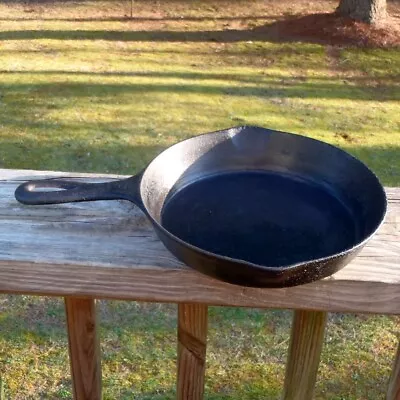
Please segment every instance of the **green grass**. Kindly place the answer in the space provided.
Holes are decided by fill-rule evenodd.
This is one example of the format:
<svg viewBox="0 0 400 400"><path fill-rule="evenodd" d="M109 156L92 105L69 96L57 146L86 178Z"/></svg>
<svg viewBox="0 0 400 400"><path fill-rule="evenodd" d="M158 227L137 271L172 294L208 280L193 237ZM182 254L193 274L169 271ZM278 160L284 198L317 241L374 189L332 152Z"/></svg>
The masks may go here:
<svg viewBox="0 0 400 400"><path fill-rule="evenodd" d="M167 305L110 301L99 302L100 317L104 399L173 399L175 394L176 330L176 309L174 305ZM279 399L280 395L289 340L291 313L287 311L211 307L209 313L209 332L207 362L206 398L215 400L230 399ZM48 399L71 398L71 394L63 306L61 300L26 296L7 296L2 299L2 317L0 321L0 371L8 395L12 398L39 398ZM332 314L329 319L316 390L316 399L383 399L399 330L399 320L391 317Z"/></svg>
<svg viewBox="0 0 400 400"><path fill-rule="evenodd" d="M0 3L0 167L134 174L163 149L180 140L201 133L243 124L251 124L303 134L332 143L354 154L368 164L388 186L400 185L400 60L398 50L340 48L333 52L326 46L303 43L279 43L258 33L253 28L271 22L282 13L311 12L334 8L336 3L273 4L259 0L230 2L208 0L192 2L135 2L135 20L120 18L129 12L129 4L116 2ZM100 301L104 397L108 399L173 399L175 394L176 328L176 306ZM212 307L210 311L210 323L206 389L206 399L279 399L283 379L291 317L291 312ZM64 312L61 300L26 296L3 296L0 300L0 375L6 397L12 399L70 399L71 394ZM332 314L329 321L316 388L316 399L383 399L399 330L399 319L390 317Z"/></svg>
<svg viewBox="0 0 400 400"><path fill-rule="evenodd" d="M399 88L400 62L397 50L371 50L343 49L334 60L323 46L304 43L277 43L265 41L248 26L241 37L238 30L223 30L223 21L210 18L198 21L174 19L182 13L182 4L178 3L177 15L173 14L174 6L153 6L167 19L158 21L100 20L79 21L51 19L59 8L50 7L40 14L51 20L32 19L15 21L11 17L2 22L0 61L0 113L2 144L0 151L0 162L3 167L111 172L131 174L141 168L164 148L184 138L200 133L242 124L252 124L304 134L336 144L358 156L377 172L385 184L394 185L400 181L400 166L398 160L400 137ZM196 7L186 6L185 15L207 16L212 3L194 3ZM95 6L89 3L84 10L75 10L75 17L82 17ZM255 13L265 15L268 10L259 10L260 4L254 1ZM96 10L107 16L106 4ZM36 14L28 13L29 18L39 18ZM66 19L71 10L65 7Z"/></svg>

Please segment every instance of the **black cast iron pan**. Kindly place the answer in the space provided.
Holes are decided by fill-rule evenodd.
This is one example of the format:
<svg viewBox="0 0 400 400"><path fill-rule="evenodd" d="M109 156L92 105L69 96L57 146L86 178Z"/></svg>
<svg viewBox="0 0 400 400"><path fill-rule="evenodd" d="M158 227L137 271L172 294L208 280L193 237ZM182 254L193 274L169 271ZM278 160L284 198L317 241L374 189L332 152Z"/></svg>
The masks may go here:
<svg viewBox="0 0 400 400"><path fill-rule="evenodd" d="M57 179L26 182L18 187L15 193L16 199L25 204L45 204L112 199L124 199L133 202L147 215L160 239L175 256L194 269L221 280L239 285L259 287L284 287L308 283L331 275L346 265L374 234L383 221L387 204L384 189L374 174L360 161L334 146L302 136L255 127L243 126L197 136L174 145L162 152L140 174L123 180L105 183L82 183ZM43 188L57 188L66 190L43 191Z"/></svg>

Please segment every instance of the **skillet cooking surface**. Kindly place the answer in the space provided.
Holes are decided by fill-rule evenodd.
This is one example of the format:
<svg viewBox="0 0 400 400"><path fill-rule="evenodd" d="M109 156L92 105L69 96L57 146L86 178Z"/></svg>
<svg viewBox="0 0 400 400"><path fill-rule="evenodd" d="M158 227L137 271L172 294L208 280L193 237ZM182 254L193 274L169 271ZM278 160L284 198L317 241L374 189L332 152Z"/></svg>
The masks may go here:
<svg viewBox="0 0 400 400"><path fill-rule="evenodd" d="M231 172L202 178L184 187L166 199L161 216L162 225L170 232L184 241L200 248L216 254L257 264L276 267L329 256L350 248L358 241L362 227L357 226L355 218L340 198L321 185L286 174L266 171L247 171L245 172Z"/></svg>

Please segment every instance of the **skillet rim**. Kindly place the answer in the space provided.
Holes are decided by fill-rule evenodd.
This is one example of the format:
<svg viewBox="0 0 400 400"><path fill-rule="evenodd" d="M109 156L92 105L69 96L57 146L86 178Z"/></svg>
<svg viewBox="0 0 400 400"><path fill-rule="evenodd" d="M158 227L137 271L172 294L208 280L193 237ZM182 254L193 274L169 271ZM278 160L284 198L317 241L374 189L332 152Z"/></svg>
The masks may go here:
<svg viewBox="0 0 400 400"><path fill-rule="evenodd" d="M233 127L200 134L180 141L168 147L155 157L140 174L139 193L146 214L152 223L154 225L172 240L177 242L181 245L187 247L191 250L207 257L248 267L261 272L271 272L279 276L283 275L288 272L316 264L323 264L335 259L343 257L359 250L374 236L383 224L387 215L388 200L384 188L376 174L363 162L348 152L332 144L297 133L291 133L262 127L254 125L242 125ZM351 247L336 253L324 257L301 261L291 264L279 266L269 266L253 263L245 260L234 258L211 252L191 244L174 235L152 216L143 200L142 194L142 188L143 182L146 178L146 174L148 170L160 157L171 149L190 141L195 140L201 140L202 137L209 136L216 136L222 134L229 135L229 131L240 131L249 129L263 131L266 133L281 134L288 136L296 136L308 141L327 146L335 150L348 157L363 167L376 181L377 187L383 195L382 211L379 222L369 235L362 240Z"/></svg>

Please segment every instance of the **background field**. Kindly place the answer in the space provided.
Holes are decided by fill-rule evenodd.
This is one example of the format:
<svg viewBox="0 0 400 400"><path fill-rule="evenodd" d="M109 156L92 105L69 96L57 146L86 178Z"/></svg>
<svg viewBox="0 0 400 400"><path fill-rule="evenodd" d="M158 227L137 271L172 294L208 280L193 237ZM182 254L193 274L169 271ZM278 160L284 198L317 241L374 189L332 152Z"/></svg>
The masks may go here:
<svg viewBox="0 0 400 400"><path fill-rule="evenodd" d="M286 40L265 27L284 18L303 13L333 11L337 4L331 1L268 1L262 0L134 1L134 19L129 19L130 3L115 1L69 1L0 2L0 167L7 168L102 172L134 174L166 146L193 135L238 125L249 124L304 134L340 146L366 162L388 186L400 185L400 49L368 49ZM102 301L99 303L105 399L172 399L174 395L176 349L176 306ZM291 317L291 311L261 310L211 307L206 399L278 399L283 380ZM69 399L71 395L63 303L58 299L3 295L0 299L0 354L1 398L20 399ZM399 318L393 317L331 314L329 320L316 391L316 399L383 399L399 332ZM400 19L400 3L388 3L396 22Z"/></svg>

